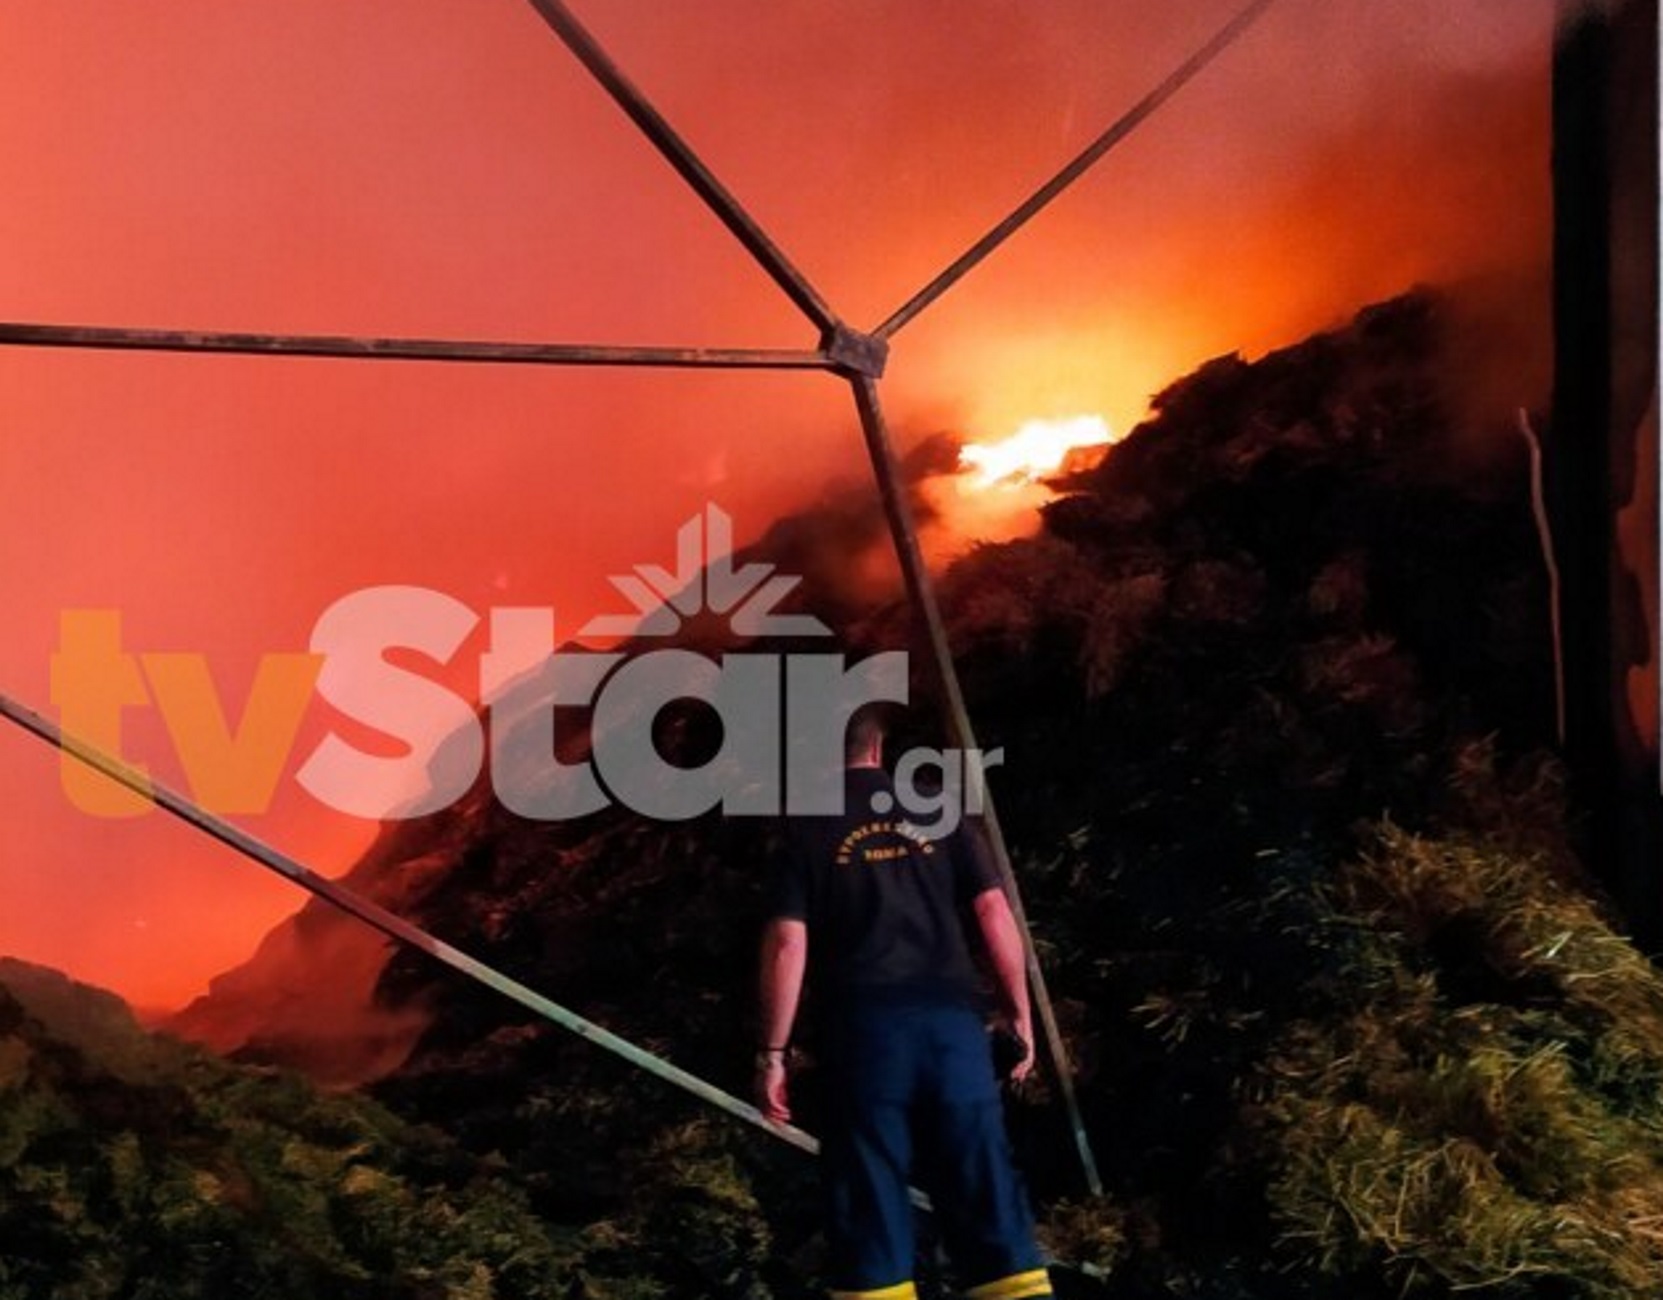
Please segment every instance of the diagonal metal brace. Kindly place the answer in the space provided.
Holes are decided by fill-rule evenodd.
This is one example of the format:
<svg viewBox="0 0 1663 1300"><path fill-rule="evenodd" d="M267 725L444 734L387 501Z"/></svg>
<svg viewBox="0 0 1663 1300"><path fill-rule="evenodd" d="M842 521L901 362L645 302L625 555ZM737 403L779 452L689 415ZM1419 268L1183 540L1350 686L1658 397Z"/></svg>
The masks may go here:
<svg viewBox="0 0 1663 1300"><path fill-rule="evenodd" d="M722 183L574 14L564 0L528 0L534 10L643 135L737 239L755 261L813 323L827 330L835 328L838 320L828 303L742 204Z"/></svg>
<svg viewBox="0 0 1663 1300"><path fill-rule="evenodd" d="M918 539L917 529L874 379L856 378L851 381L866 443L912 608L921 619L941 689L950 739L961 750L974 752L979 748L962 692L945 625ZM1033 1008L1049 1051L1056 1086L1065 1108L1087 1188L1091 1196L1100 1196L1104 1189L1074 1087L1073 1068L1054 1011L990 789L982 785L983 814L982 829L1017 922L1022 941Z"/></svg>
<svg viewBox="0 0 1663 1300"><path fill-rule="evenodd" d="M324 876L149 777L145 772L66 732L45 716L0 692L0 717L13 723L236 852L252 860L388 938L417 951L631 1065L812 1156L820 1153L819 1139L792 1125L769 1120L758 1108L556 1002L471 955L447 943L343 883ZM909 1198L919 1209L931 1213L933 1206L925 1193L909 1187Z"/></svg>
<svg viewBox="0 0 1663 1300"><path fill-rule="evenodd" d="M1075 158L876 328L875 334L886 338L892 336L962 279L1163 106L1173 96L1243 35L1276 0L1252 0L1218 33L1098 137Z"/></svg>

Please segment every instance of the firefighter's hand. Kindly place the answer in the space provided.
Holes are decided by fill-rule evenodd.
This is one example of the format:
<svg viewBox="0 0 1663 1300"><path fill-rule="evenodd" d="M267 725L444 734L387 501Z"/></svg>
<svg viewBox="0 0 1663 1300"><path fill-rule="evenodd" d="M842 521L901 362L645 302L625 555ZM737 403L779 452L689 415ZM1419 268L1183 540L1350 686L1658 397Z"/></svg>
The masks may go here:
<svg viewBox="0 0 1663 1300"><path fill-rule="evenodd" d="M1012 1031L1021 1045L1021 1052L1006 1076L1013 1085L1021 1085L1030 1077L1035 1065L1035 1037L1030 1014L1015 1019L1012 1025Z"/></svg>
<svg viewBox="0 0 1663 1300"><path fill-rule="evenodd" d="M1026 1033L1018 1032L1022 1047L1022 1055L1011 1068L1008 1077L1012 1085L1021 1085L1030 1077L1035 1065L1035 1048L1032 1038L1031 1026Z"/></svg>
<svg viewBox="0 0 1663 1300"><path fill-rule="evenodd" d="M757 1056L754 1091L757 1104L767 1119L776 1123L788 1123L791 1117L788 1101L787 1067L785 1053L764 1053Z"/></svg>

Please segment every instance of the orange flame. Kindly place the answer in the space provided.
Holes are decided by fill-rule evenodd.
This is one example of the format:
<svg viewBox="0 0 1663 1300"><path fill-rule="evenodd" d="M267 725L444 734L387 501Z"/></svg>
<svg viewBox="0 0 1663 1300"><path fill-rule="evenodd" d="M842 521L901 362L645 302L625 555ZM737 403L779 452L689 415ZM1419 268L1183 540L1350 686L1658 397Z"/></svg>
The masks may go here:
<svg viewBox="0 0 1663 1300"><path fill-rule="evenodd" d="M1119 439L1100 415L1080 415L1055 419L1036 418L1026 421L1012 435L991 444L966 444L960 451L960 465L971 473L969 486L980 490L998 485L1021 486L1036 483L1058 472L1081 451L1106 448Z"/></svg>
<svg viewBox="0 0 1663 1300"><path fill-rule="evenodd" d="M1026 420L1013 434L994 442L965 444L959 452L959 472L926 480L922 486L936 517L924 540L926 555L935 566L949 563L976 543L1005 541L1031 534L1039 526L1039 508L1055 495L1057 474L1091 468L1119 438L1101 415L1080 415L1063 418Z"/></svg>

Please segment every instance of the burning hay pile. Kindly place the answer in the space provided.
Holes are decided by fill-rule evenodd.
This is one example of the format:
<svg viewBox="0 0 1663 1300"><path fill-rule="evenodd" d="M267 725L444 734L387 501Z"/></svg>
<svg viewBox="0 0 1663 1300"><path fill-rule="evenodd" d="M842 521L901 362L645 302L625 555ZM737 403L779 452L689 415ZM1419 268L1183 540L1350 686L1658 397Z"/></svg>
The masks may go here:
<svg viewBox="0 0 1663 1300"><path fill-rule="evenodd" d="M1013 1132L1058 1258L1091 1268L1060 1274L1064 1296L1341 1300L1490 1295L1502 1300L1663 1297L1663 983L1605 919L1567 844L1568 815L1543 748L1553 716L1543 583L1522 454L1510 429L1489 442L1448 413L1445 304L1420 293L1363 313L1353 325L1257 361L1214 361L1157 398L1156 413L1048 509L1037 537L975 550L944 577L941 600L983 743L1006 748L1000 802L1110 1195L1082 1202L1069 1142L1043 1089L1012 1106ZM502 1153L534 1211L586 1250L563 1276L564 1294L798 1300L820 1293L812 1170L510 1007L399 956L376 990L386 1008L430 1007L436 1017L414 1056L376 1091L399 1114L440 1124L478 1153ZM480 799L399 835L422 888L396 896L414 921L730 1090L747 1087L764 828L712 817L668 828L615 812L577 824L527 823ZM817 606L854 654L906 643L905 609ZM796 1111L813 1127L816 1082L801 1076Z"/></svg>
<svg viewBox="0 0 1663 1300"><path fill-rule="evenodd" d="M1014 1108L1014 1132L1059 1258L1092 1267L1066 1283L1078 1294L1317 1300L1397 1295L1645 1296L1657 1267L1663 1013L1652 969L1606 925L1577 880L1551 764L1534 756L1551 723L1541 574L1516 445L1502 439L1479 458L1442 401L1445 316L1437 299L1419 294L1364 313L1353 326L1256 362L1218 360L1158 398L1157 413L1050 510L1038 537L975 550L945 577L942 602L984 742L1007 748L1001 800L1111 1196L1082 1203L1067 1141L1043 1090ZM644 1275L676 1295L691 1277L635 1206L673 1204L711 1227L696 1272L704 1295L814 1294L812 1182L796 1157L713 1134L660 1163L617 1162L617 1150L649 1149L688 1121L678 1105L623 1083L609 1067L397 962L385 988L436 997L443 1026L381 1093L402 1110L471 1128L486 1143L535 1128L524 1171L555 1213L613 1221ZM489 857L498 892L478 897L460 874L424 920L465 945L490 946L492 916L517 916L519 973L730 1087L743 1088L750 1000L760 839L732 822L552 830L485 815L461 861ZM889 647L906 634L903 609L857 613L840 630L853 651ZM706 1191L717 1170L744 1195L712 1202ZM800 1079L799 1111L813 1126L814 1080ZM563 1170L606 1169L579 1188Z"/></svg>

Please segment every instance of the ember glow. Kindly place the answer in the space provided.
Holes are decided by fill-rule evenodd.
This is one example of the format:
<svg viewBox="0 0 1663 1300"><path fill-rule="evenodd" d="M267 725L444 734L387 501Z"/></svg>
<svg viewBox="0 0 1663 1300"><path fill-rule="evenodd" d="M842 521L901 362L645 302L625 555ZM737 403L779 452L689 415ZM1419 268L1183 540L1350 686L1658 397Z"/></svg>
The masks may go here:
<svg viewBox="0 0 1663 1300"><path fill-rule="evenodd" d="M1059 419L1031 419L1006 438L993 443L965 445L960 451L960 463L971 475L971 487L987 488L999 485L1014 487L1035 483L1056 474L1078 453L1100 453L1119 438L1099 415L1081 415Z"/></svg>

